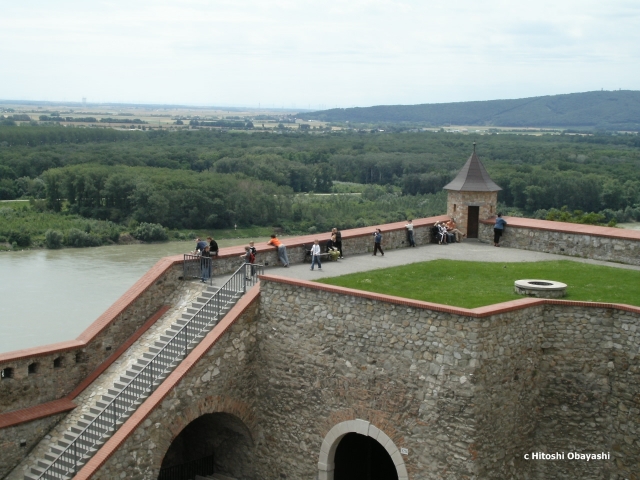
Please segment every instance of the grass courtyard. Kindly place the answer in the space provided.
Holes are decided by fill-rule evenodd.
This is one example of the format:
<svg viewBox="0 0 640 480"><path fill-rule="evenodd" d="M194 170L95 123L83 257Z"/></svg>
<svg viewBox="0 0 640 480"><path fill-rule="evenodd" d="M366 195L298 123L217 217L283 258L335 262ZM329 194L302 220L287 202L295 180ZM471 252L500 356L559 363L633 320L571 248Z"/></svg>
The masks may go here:
<svg viewBox="0 0 640 480"><path fill-rule="evenodd" d="M435 260L385 269L375 270L319 280L322 283L431 302L467 308L474 308L517 299L524 297L514 293L514 281L521 279L542 279L558 281L568 284L566 300L618 303L640 306L640 271L594 265L565 260L561 261L508 263L490 262L475 262L444 260Z"/></svg>

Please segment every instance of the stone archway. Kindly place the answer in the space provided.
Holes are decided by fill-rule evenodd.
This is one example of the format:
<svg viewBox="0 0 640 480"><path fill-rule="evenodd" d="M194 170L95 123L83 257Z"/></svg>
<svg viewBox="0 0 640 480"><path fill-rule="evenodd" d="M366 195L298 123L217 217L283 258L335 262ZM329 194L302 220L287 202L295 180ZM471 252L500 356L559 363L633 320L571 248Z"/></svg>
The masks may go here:
<svg viewBox="0 0 640 480"><path fill-rule="evenodd" d="M404 460L399 450L393 441L381 430L377 428L366 420L357 419L342 422L336 425L329 431L325 437L320 450L318 466L319 472L318 480L334 480L335 462L335 456L338 446L344 437L350 433L354 433L370 437L378 442L386 451L395 465L398 476L398 480L407 480L409 479Z"/></svg>
<svg viewBox="0 0 640 480"><path fill-rule="evenodd" d="M190 478L194 475L209 475L215 473L227 474L234 478L252 478L253 442L249 429L239 418L231 414L223 413L207 413L190 422L172 442L164 456L158 479L179 478L175 472L191 472L193 475L182 476L182 478Z"/></svg>
<svg viewBox="0 0 640 480"><path fill-rule="evenodd" d="M226 396L208 396L199 398L190 397L192 402L173 415L169 421L163 422L164 427L157 439L153 454L157 472L164 468L203 457L210 453L199 447L207 444L213 448L218 473L236 474L240 478L254 478L253 467L254 444L256 421L250 406L241 401ZM192 447L195 438L196 448ZM244 459L241 463L237 461Z"/></svg>

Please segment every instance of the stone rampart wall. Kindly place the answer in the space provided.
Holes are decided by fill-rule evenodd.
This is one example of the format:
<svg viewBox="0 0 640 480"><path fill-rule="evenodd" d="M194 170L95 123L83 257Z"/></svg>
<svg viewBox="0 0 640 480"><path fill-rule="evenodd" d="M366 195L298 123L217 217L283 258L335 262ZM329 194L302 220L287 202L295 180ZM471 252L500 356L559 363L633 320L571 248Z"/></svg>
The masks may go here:
<svg viewBox="0 0 640 480"><path fill-rule="evenodd" d="M619 478L636 479L640 468L640 357L637 352L640 341L640 316L637 311L631 312L613 308L585 307L569 307L551 304L545 310L537 370L539 394L535 443L538 451L552 452L568 452L593 453L610 452L611 461L535 461L538 478Z"/></svg>
<svg viewBox="0 0 640 480"><path fill-rule="evenodd" d="M76 340L63 343L0 354L0 370L11 369L12 377L0 380L0 412L3 413L34 406L63 397L73 390L78 384L124 342L153 314L158 310L177 287L182 271L182 264L175 265L162 259L156 266L145 275ZM33 373L29 371L30 365L35 365Z"/></svg>
<svg viewBox="0 0 640 480"><path fill-rule="evenodd" d="M224 456L225 471L249 479L274 478L315 479L318 474L318 457L324 437L338 423L359 418L371 422L388 435L398 448L409 449L403 460L410 479L509 478L546 478L571 479L631 478L640 468L638 388L640 381L640 313L639 309L553 300L525 299L501 305L467 310L267 276L261 282L260 302L251 305L201 357L172 389L169 385L164 396L92 478L109 479L126 470L133 480L153 479L172 440L191 421L206 413L227 411L243 421L251 435L252 445L246 444L235 462ZM547 452L611 453L610 461L525 461L524 453Z"/></svg>
<svg viewBox="0 0 640 480"><path fill-rule="evenodd" d="M367 296L353 296L277 282L263 280L261 284L261 314L258 331L260 369L257 383L261 393L261 426L276 439L265 458L267 472L280 472L288 478L315 479L318 472L317 461L324 435L336 424L345 420L364 419L374 424L392 439L398 448L407 448L410 453L404 457L410 479L450 479L471 478L475 471L473 454L475 414L473 394L475 388L472 375L482 354L479 348L477 321L445 312L374 300Z"/></svg>
<svg viewBox="0 0 640 480"><path fill-rule="evenodd" d="M627 231L605 227L571 225L558 222L523 219L513 219L519 223L514 226L507 216L508 224L500 241L500 245L504 247L544 252L549 253L636 265L640 265L640 237L633 231ZM493 222L485 222L480 224L479 239L484 242L493 242ZM617 235L612 235L612 229L616 234L628 233L628 237ZM566 231L570 228L575 228L575 231Z"/></svg>

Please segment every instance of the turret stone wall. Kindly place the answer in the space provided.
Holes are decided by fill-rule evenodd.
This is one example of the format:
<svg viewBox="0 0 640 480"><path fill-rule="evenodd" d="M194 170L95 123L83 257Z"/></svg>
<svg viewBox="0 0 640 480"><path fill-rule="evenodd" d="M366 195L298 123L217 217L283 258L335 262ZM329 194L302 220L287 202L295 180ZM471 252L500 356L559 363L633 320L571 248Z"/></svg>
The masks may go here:
<svg viewBox="0 0 640 480"><path fill-rule="evenodd" d="M497 192L480 192L458 191L448 191L447 210L447 216L454 218L457 224L458 228L463 234L467 234L468 215L468 206L479 206L479 221L488 219L496 215L497 197Z"/></svg>

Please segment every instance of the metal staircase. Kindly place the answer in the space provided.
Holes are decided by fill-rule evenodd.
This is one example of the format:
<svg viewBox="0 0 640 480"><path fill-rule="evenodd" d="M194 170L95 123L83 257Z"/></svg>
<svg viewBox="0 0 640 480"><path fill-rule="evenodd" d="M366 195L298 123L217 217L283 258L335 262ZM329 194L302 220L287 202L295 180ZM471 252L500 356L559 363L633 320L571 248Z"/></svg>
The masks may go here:
<svg viewBox="0 0 640 480"><path fill-rule="evenodd" d="M174 322L136 362L109 388L106 394L73 426L69 428L55 446L24 475L25 480L47 479L71 479L79 470L155 390L206 335L210 332L246 291L251 286L258 281L258 275L263 273L263 266L243 264L222 287L207 287L182 317Z"/></svg>

